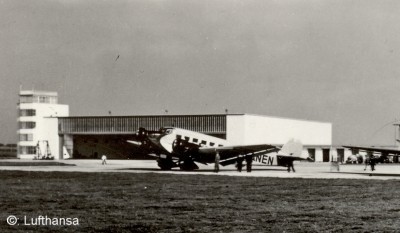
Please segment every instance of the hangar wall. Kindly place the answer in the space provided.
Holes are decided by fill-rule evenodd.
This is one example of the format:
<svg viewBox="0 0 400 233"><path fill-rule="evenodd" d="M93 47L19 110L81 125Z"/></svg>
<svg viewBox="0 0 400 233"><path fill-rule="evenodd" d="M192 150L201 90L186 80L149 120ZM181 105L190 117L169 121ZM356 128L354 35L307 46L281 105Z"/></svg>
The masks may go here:
<svg viewBox="0 0 400 233"><path fill-rule="evenodd" d="M58 117L59 122L58 133L60 136L60 146L59 150L60 158L100 158L102 154L107 154L109 158L117 158L121 159L128 158L143 158L142 154L130 144L130 148L125 146L127 140L131 140L134 135L141 126L149 130L157 130L163 127L176 127L195 131L226 139L226 114L209 114L207 115L147 115L125 116L90 116Z"/></svg>
<svg viewBox="0 0 400 233"><path fill-rule="evenodd" d="M300 140L304 145L327 146L332 146L332 124L320 122L275 117L247 114L241 115L227 115L227 140L236 144L258 144L262 143L275 144L283 144L292 139Z"/></svg>

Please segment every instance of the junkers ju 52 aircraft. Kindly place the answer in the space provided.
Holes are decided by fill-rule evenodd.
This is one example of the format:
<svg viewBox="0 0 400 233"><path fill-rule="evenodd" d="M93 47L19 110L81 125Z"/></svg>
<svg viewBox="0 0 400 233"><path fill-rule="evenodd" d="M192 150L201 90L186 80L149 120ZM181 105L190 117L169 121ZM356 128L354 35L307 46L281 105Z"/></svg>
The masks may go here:
<svg viewBox="0 0 400 233"><path fill-rule="evenodd" d="M357 151L361 151L366 152L369 156L373 155L373 156L378 158L378 162L384 163L387 162L394 162L389 159L389 156L399 156L400 154L400 147L395 148L381 147L375 147L373 146L369 147L363 146L359 146L343 145L343 147L347 148L357 153ZM400 142L400 140L396 139L396 141ZM378 153L379 155L377 156L374 154Z"/></svg>
<svg viewBox="0 0 400 233"><path fill-rule="evenodd" d="M178 166L182 170L194 170L199 168L196 163L208 164L215 162L216 152L220 157L219 164L223 166L236 163L238 159L244 157L249 158L249 156L253 159L273 165L274 161L272 157L267 157L272 153L277 157L276 161L280 159L292 160L306 160L308 156L302 156L302 143L292 140L281 147L267 144L251 145L232 145L226 140L197 132L173 127L164 127L157 131L151 131L144 128L140 128L135 136L135 140L128 140L128 142L137 146L147 154L156 158L159 166L162 170L169 170Z"/></svg>

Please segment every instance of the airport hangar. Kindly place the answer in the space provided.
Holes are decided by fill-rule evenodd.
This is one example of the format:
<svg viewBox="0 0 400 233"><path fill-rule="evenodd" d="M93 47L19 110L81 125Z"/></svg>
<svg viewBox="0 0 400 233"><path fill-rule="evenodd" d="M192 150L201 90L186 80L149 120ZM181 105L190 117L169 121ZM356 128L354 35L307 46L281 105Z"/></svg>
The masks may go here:
<svg viewBox="0 0 400 233"><path fill-rule="evenodd" d="M103 153L113 159L141 159L149 157L142 154L138 148L125 141L132 139L140 126L150 130L157 130L163 127L177 127L195 131L222 138L239 145L248 144L265 144L282 145L291 139L300 140L304 145L303 153L307 154L317 162L328 162L339 157L343 162L352 152L339 147L332 150L332 123L248 114L218 114L196 115L153 115L119 116L69 116L69 106L58 104L57 92L32 91L20 91L20 100L18 107L20 114L18 119L19 125L18 159L33 159L50 152L54 159L85 158L99 159Z"/></svg>
<svg viewBox="0 0 400 233"><path fill-rule="evenodd" d="M331 123L325 123L281 118L248 114L213 114L209 115L158 115L136 116L108 116L86 117L58 117L59 152L59 160L65 157L80 158L100 158L102 154L106 154L109 158L119 159L128 158L145 158L135 146L125 141L132 140L139 127L143 127L149 130L156 130L168 126L192 130L225 139L234 144L240 145L247 144L265 144L282 145L292 138L302 141L305 146L304 153L308 153L318 161L330 161L330 152L332 127Z"/></svg>

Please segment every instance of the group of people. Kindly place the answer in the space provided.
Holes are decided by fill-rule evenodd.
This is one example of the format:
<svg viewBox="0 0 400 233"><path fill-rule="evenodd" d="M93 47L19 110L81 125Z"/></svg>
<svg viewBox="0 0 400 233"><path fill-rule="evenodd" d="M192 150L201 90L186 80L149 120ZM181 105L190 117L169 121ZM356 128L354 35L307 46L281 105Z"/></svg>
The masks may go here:
<svg viewBox="0 0 400 233"><path fill-rule="evenodd" d="M247 156L239 155L238 160L237 158L237 163L236 165L238 172L241 172L243 167L243 161L246 160L246 170L247 172L251 172L252 170L252 158L253 160L252 156Z"/></svg>
<svg viewBox="0 0 400 233"><path fill-rule="evenodd" d="M239 155L236 161L236 167L238 172L242 172L243 164L244 160L246 160L246 168L247 172L251 172L252 170L252 166L253 158L250 154L250 156ZM289 158L290 159L286 159L284 162L287 167L287 171L289 172L291 171L295 172L294 166L293 163L293 159ZM217 173L219 172L219 168L220 156L217 150L215 157L215 159L214 172Z"/></svg>
<svg viewBox="0 0 400 233"><path fill-rule="evenodd" d="M252 158L253 160L252 156L247 156L239 155L239 156L237 159L237 163L236 165L238 172L241 172L243 167L243 161L246 160L246 168L247 172L251 172L252 170ZM215 157L214 172L217 173L219 172L219 168L220 156L218 151L217 150Z"/></svg>

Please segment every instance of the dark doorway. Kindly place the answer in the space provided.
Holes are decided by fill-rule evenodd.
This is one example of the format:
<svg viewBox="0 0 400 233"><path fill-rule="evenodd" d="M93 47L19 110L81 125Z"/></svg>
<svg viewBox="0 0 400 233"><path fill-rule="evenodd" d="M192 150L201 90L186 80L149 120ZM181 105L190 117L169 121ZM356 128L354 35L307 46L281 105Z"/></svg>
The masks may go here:
<svg viewBox="0 0 400 233"><path fill-rule="evenodd" d="M313 159L313 162L315 162L315 148L309 148L308 150L308 154L311 159Z"/></svg>
<svg viewBox="0 0 400 233"><path fill-rule="evenodd" d="M323 155L323 162L329 162L330 158L329 160L330 154L330 149L322 149Z"/></svg>
<svg viewBox="0 0 400 233"><path fill-rule="evenodd" d="M338 162L342 162L343 164L344 160L344 149L337 149Z"/></svg>

